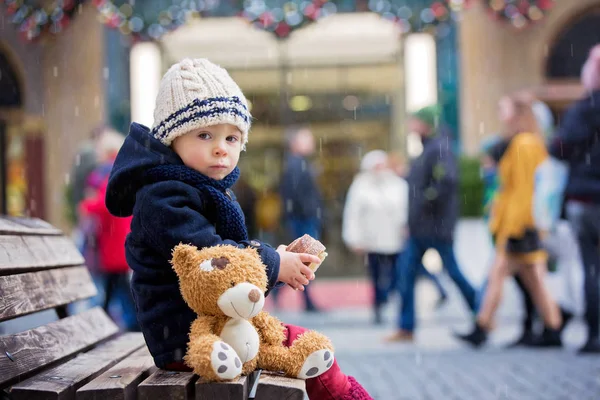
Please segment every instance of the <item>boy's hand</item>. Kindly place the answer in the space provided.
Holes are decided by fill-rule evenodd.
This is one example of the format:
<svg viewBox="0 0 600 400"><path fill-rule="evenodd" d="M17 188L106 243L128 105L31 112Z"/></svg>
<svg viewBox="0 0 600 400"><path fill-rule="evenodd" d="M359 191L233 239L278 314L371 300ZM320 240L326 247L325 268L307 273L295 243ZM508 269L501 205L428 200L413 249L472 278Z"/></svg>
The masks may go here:
<svg viewBox="0 0 600 400"><path fill-rule="evenodd" d="M303 263L315 263L320 264L321 260L317 257L309 254L288 252L285 245L281 245L276 249L280 256L280 266L278 280L287 284L296 290L304 291L304 285L308 285L309 281L314 279L314 272Z"/></svg>

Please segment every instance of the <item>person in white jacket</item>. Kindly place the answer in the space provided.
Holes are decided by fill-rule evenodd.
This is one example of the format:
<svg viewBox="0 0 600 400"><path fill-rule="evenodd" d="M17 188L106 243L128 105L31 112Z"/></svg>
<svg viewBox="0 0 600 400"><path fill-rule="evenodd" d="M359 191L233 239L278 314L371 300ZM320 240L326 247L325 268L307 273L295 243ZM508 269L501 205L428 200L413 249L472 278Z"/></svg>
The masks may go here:
<svg viewBox="0 0 600 400"><path fill-rule="evenodd" d="M367 261L374 292L374 310L376 323L381 323L381 307L387 300L389 292L397 288L396 266L398 257L403 250L407 232L408 206L408 183L395 173L389 166L387 153L381 150L374 150L364 155L361 162L360 171L355 177L347 194L343 217L342 237L346 245L357 254L367 256ZM435 276L430 273L421 265L420 272L431 278L439 289L442 298L446 298L446 293Z"/></svg>

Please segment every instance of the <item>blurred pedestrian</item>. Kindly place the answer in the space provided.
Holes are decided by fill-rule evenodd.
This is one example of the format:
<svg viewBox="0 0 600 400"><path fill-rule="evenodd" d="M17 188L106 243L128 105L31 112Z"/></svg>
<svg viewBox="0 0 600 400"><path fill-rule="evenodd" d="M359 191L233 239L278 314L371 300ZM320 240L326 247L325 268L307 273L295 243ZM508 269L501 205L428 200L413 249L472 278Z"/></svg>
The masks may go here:
<svg viewBox="0 0 600 400"><path fill-rule="evenodd" d="M424 151L412 163L408 177L409 191L409 214L408 219L409 235L404 256L399 259L399 271L402 302L396 332L386 339L390 341L412 341L415 327L415 279L424 254L428 249L433 248L438 252L451 278L457 285L470 309L475 313L477 294L475 290L462 273L456 260L453 247L455 226L458 218L458 170L449 137L441 132L438 128L439 106L433 105L424 108L413 114L409 121L409 130L420 135Z"/></svg>
<svg viewBox="0 0 600 400"><path fill-rule="evenodd" d="M586 92L586 96L571 106L563 118L550 149L550 154L557 158L569 162L570 174L565 193L567 201L566 207L567 215L578 241L583 263L584 271L585 314L588 332L587 341L580 351L584 353L600 353L600 290L599 286L600 268L600 111L600 43L591 50L582 70L581 80Z"/></svg>
<svg viewBox="0 0 600 400"><path fill-rule="evenodd" d="M361 170L355 177L347 194L343 217L342 236L347 246L355 253L366 258L373 289L373 299L374 321L378 324L382 322L381 307L387 302L389 295L397 288L397 261L403 249L406 238L408 215L408 186L405 180L396 174L391 165L387 154L381 150L375 150L365 154L361 162ZM441 291L440 297L446 298L446 294L436 277L427 271L421 263L420 272L431 279Z"/></svg>
<svg viewBox="0 0 600 400"><path fill-rule="evenodd" d="M499 189L498 165L510 142L511 135L502 132L489 139L484 146L484 150L482 156L482 174L485 186L484 193L484 219L489 225L489 220L494 201ZM515 273L514 277L517 287L523 298L523 309L524 315L522 323L522 330L521 334L517 340L509 344L508 348L522 345L529 346L534 344L536 340L534 329L535 311L535 306L519 275ZM516 111L512 99L508 96L503 96L498 103L498 118L506 130L511 121L515 118ZM484 294L488 283L486 278L479 293Z"/></svg>
<svg viewBox="0 0 600 400"><path fill-rule="evenodd" d="M286 136L288 147L280 189L283 206L285 225L293 239L300 237L307 234L318 240L321 236L322 206L322 196L316 180L316 171L308 159L315 151L315 140L312 131L306 126L289 127L286 132ZM308 284L303 292L305 307L305 311L314 312L320 311L312 300Z"/></svg>
<svg viewBox="0 0 600 400"><path fill-rule="evenodd" d="M258 237L258 231L256 214L257 196L255 191L249 183L241 176L232 188L243 212L245 218L245 222L249 237Z"/></svg>
<svg viewBox="0 0 600 400"><path fill-rule="evenodd" d="M130 288L129 274L130 270L125 257L125 244L126 236L130 231L131 217L125 218L116 217L110 214L105 204L105 198L109 176L116 156L124 140L123 135L111 130L106 130L98 140L96 149L98 165L88 178L88 185L96 190L80 203L79 210L82 215L96 218L95 231L97 254L97 268L95 272L102 283L104 294L103 308L109 313L111 304L115 302L119 304L124 328L129 331L135 331L139 330Z"/></svg>
<svg viewBox="0 0 600 400"><path fill-rule="evenodd" d="M536 170L548 157L539 128L530 104L516 98L505 98L512 108L512 117L507 119L507 126L504 131L505 149L499 158L498 171L500 186L494 201L490 221L490 230L493 236L496 250L493 264L488 276L488 282L482 304L478 313L474 329L469 334L456 336L478 347L486 341L488 333L492 328L496 310L501 300L504 281L507 276L517 273L543 318L545 327L537 345L542 346L561 346L560 336L561 318L559 309L547 290L544 281L547 265L547 254L542 245L542 239L545 233L538 230L533 217L533 202Z"/></svg>

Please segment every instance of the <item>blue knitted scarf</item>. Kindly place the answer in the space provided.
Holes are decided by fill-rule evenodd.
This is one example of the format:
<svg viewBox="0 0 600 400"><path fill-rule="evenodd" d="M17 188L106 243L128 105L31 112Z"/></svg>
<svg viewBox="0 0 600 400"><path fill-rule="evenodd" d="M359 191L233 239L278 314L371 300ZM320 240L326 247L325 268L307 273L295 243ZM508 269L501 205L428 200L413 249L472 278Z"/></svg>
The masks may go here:
<svg viewBox="0 0 600 400"><path fill-rule="evenodd" d="M200 191L203 196L205 212L208 214L217 214L215 215L203 215L214 223L217 234L224 239L233 240L237 242L248 239L248 235L243 214L241 210L229 196L228 191L239 178L240 172L237 167L228 175L222 180L216 180L208 177L184 165L170 165L166 164L151 168L146 174L147 178L156 182L168 180L174 180L186 183L194 187Z"/></svg>

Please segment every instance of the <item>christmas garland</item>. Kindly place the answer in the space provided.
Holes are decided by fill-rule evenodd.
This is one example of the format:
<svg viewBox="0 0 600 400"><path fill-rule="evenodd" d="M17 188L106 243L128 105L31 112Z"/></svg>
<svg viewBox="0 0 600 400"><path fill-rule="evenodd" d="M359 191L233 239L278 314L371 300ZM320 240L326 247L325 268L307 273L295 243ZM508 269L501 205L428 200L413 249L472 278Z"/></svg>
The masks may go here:
<svg viewBox="0 0 600 400"><path fill-rule="evenodd" d="M200 2L185 0L176 0L167 8L163 10L151 6L152 2L145 2L145 4L140 1L138 6L132 6L132 2L127 0L93 0L93 4L98 8L100 21L112 28L119 29L124 35L131 35L137 40L157 40L164 34L177 28L185 23L190 16L198 15L208 9L204 2Z"/></svg>
<svg viewBox="0 0 600 400"><path fill-rule="evenodd" d="M510 23L513 26L518 29L523 29L543 19L549 11L553 8L555 0L484 0L492 17L492 18Z"/></svg>
<svg viewBox="0 0 600 400"><path fill-rule="evenodd" d="M119 29L123 34L131 35L138 40L157 40L165 33L183 25L190 16L208 13L219 5L219 1L174 0L168 8L162 9L150 6L151 2L140 2L137 7L127 0L92 0L99 12L98 20L112 28ZM291 32L328 15L338 13L338 6L334 0L245 0L239 15L258 28L270 31L282 38L287 37ZM434 0L430 6L408 6L406 0L368 0L368 9L397 24L403 33L426 31L442 37L449 32L450 21L458 18L460 12L476 0ZM40 6L37 0L0 0L6 7L7 14L26 40L34 40L47 32L55 34L65 29L85 0L56 0L47 6ZM492 18L508 22L517 29L522 29L544 18L554 5L555 0L483 0Z"/></svg>
<svg viewBox="0 0 600 400"><path fill-rule="evenodd" d="M240 15L259 28L274 32L279 37L286 37L293 31L323 17L337 12L336 2L328 0L291 0L280 6L278 1L248 0L245 4L244 10ZM426 31L443 35L450 31L447 22L457 17L457 13L465 7L469 0L443 0L435 1L430 7L410 7L406 5L406 1L371 0L367 3L369 10L377 13L399 25L404 33L419 31ZM268 7L268 3L274 3L272 7Z"/></svg>
<svg viewBox="0 0 600 400"><path fill-rule="evenodd" d="M292 31L300 28L323 17L337 12L337 6L333 1L325 0L314 0L310 1L302 0L294 0L283 3L277 1L249 0L244 2L244 9L239 15L258 28L270 31L274 33L281 38L287 37ZM274 3L270 8L266 3Z"/></svg>
<svg viewBox="0 0 600 400"><path fill-rule="evenodd" d="M395 22L399 25L403 33L420 32L428 32L442 37L447 35L450 31L450 22L457 19L460 12L469 5L470 0L442 0L434 1L429 7L409 6L402 0L372 0L368 2L370 10L382 15L382 17Z"/></svg>
<svg viewBox="0 0 600 400"><path fill-rule="evenodd" d="M6 8L6 13L10 18L11 22L17 26L22 38L28 41L33 41L39 38L42 34L46 33L57 34L64 30L68 25L85 0L58 0L51 3L46 6L39 6L39 1L13 0L2 0Z"/></svg>

